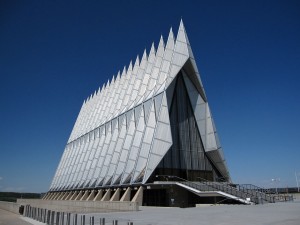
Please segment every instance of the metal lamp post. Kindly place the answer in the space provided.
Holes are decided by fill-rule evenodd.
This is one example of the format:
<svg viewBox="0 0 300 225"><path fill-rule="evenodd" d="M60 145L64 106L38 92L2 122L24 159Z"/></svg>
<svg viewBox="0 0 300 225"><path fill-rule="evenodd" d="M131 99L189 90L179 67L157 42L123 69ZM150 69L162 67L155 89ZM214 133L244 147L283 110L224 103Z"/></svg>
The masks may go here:
<svg viewBox="0 0 300 225"><path fill-rule="evenodd" d="M298 175L296 171L295 170L295 174L297 186L298 191L299 193L299 188Z"/></svg>
<svg viewBox="0 0 300 225"><path fill-rule="evenodd" d="M274 178L270 180L274 183L275 191L276 189L276 194L278 194L278 192L276 182L280 182L280 178Z"/></svg>

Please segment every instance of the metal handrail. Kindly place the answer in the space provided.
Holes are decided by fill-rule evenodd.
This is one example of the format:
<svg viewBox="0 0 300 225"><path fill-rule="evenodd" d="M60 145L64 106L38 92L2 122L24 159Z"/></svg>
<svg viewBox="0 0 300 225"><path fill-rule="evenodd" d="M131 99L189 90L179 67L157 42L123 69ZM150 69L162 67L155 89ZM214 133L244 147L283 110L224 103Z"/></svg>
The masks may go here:
<svg viewBox="0 0 300 225"><path fill-rule="evenodd" d="M180 177L169 175L157 175L159 176L172 179L173 177L182 181L187 185L191 187L196 188L203 191L223 191L226 193L231 194L235 196L240 197L244 199L245 199L249 196L247 196L242 192L241 192L236 189L231 188L230 192L228 189L229 188L221 188L221 186L219 185L213 185L213 182L208 181L204 179L202 179L206 181L205 182L201 182L201 185L197 183L186 180ZM206 186L203 186L204 185Z"/></svg>
<svg viewBox="0 0 300 225"><path fill-rule="evenodd" d="M196 177L199 179L203 182L207 183L206 184L211 186L226 193L231 194L244 199L249 198L256 203L260 203L259 202L258 198L262 196L258 196L257 193L247 192L240 190L228 183L212 182L200 177Z"/></svg>
<svg viewBox="0 0 300 225"><path fill-rule="evenodd" d="M240 191L241 192L246 194L248 196L246 197L251 197L253 200L253 197L256 198L257 203L260 203L261 200L264 200L271 203L274 203L275 201L276 196L267 194L263 191L260 191L263 189L253 185L250 186L256 187L256 189L238 188L235 187L239 185L231 184L225 184L224 182L223 187L224 185L228 187L233 188ZM200 178L198 179L204 180L206 180L202 178ZM219 183L218 183L218 184L222 185Z"/></svg>
<svg viewBox="0 0 300 225"><path fill-rule="evenodd" d="M275 202L275 200L274 196L270 196L265 194L265 193L257 191L251 191L244 189L240 190L233 186L232 185L234 184L215 182L206 180L206 179L199 177L197 178L203 181L199 183L201 183L201 185L194 182L183 179L183 178L171 175L157 175L157 177L161 176L162 177L172 179L176 178L177 179L189 186L203 191L222 191L228 194L229 194L245 199L249 198L258 205L259 202L260 204L262 199L269 202Z"/></svg>

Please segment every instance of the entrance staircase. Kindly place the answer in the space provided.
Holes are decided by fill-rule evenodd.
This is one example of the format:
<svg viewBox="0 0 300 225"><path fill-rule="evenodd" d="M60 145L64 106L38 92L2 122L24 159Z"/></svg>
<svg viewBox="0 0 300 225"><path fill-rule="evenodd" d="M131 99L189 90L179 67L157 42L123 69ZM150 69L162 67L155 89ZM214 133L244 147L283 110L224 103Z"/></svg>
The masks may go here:
<svg viewBox="0 0 300 225"><path fill-rule="evenodd" d="M168 181L172 181L176 183L176 185L180 186L200 196L222 196L227 199L231 199L235 200L244 204L255 204L274 203L278 201L292 201L292 196L275 194L276 193L271 193L266 189L260 188L256 186L252 185L236 185L226 182L214 182L205 180L201 178L199 182L190 181L174 176L166 176Z"/></svg>

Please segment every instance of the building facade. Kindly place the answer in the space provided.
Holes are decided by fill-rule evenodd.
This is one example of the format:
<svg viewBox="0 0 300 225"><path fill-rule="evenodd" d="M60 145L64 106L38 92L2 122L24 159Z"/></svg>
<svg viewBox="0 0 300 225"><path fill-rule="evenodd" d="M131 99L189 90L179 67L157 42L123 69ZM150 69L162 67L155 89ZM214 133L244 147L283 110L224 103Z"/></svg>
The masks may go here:
<svg viewBox="0 0 300 225"><path fill-rule="evenodd" d="M137 56L135 63L131 63L86 100L84 101L58 166L49 191L45 198L51 199L66 199L76 192L81 194L80 199L87 190L86 199L93 192L98 193L102 190L110 190L114 191L119 188L127 188L142 187L145 193L149 189L157 189L156 193L148 193L156 195L161 190L161 186L154 187L156 183L172 176L191 181L202 179L213 181L220 179L230 181L230 177L206 96L188 38L182 21L181 20L176 39L171 28L166 44L161 36L157 49L152 43L150 51L147 55L146 50L140 60ZM147 204L148 194L144 195L143 204Z"/></svg>

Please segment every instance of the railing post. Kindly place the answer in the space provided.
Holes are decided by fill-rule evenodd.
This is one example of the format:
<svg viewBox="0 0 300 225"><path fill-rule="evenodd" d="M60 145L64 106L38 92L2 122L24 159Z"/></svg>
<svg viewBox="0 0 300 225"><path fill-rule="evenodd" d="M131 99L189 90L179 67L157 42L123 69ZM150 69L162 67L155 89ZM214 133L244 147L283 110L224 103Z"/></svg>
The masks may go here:
<svg viewBox="0 0 300 225"><path fill-rule="evenodd" d="M113 225L118 225L118 220L113 220Z"/></svg>

